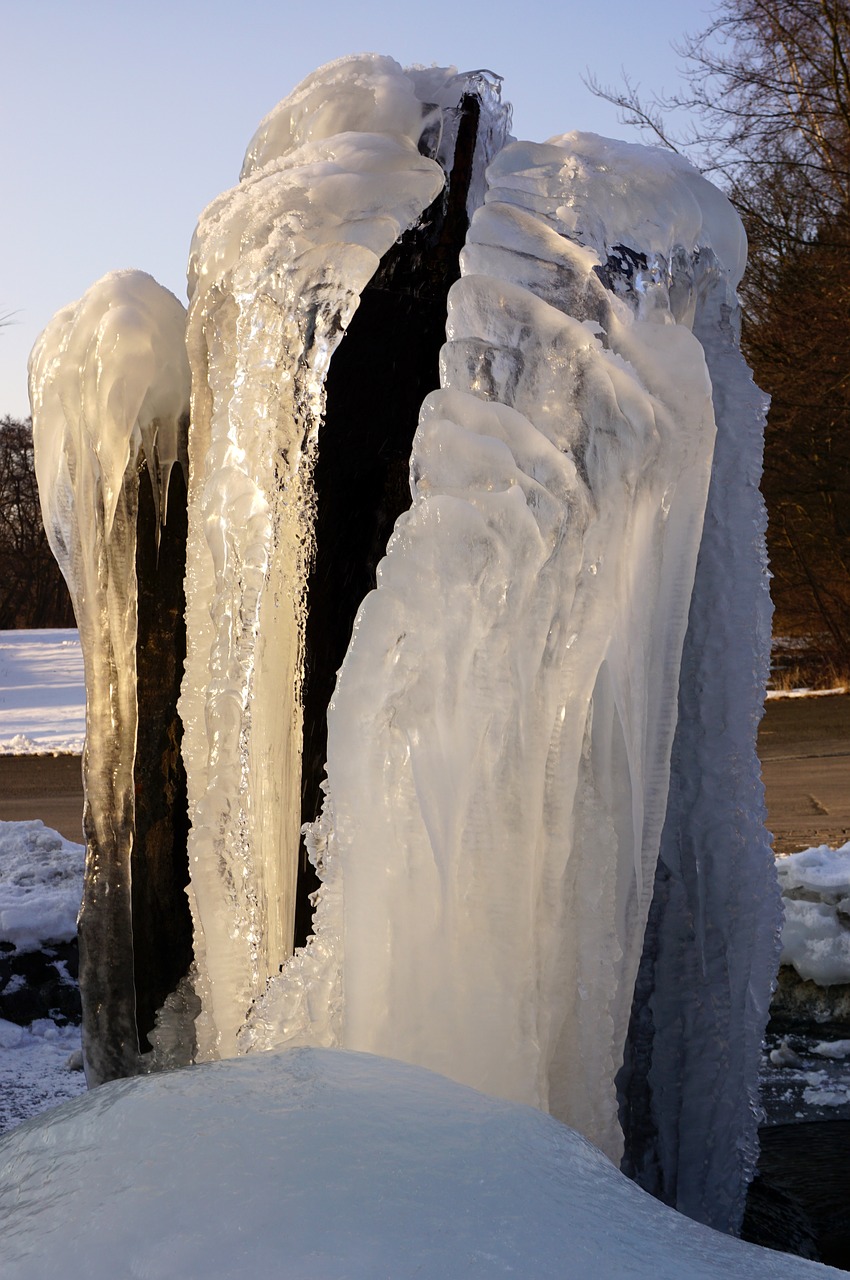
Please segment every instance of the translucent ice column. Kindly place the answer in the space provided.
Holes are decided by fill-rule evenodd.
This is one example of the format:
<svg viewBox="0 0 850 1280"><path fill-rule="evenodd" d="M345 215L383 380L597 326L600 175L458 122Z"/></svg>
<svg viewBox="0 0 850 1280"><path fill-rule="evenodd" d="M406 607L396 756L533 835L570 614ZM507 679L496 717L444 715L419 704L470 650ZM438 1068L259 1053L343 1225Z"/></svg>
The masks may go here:
<svg viewBox="0 0 850 1280"><path fill-rule="evenodd" d="M300 823L301 690L303 678L306 580L312 557L315 500L312 479L324 406L324 381L331 357L381 259L443 189L443 167L465 81L451 70L405 72L391 59L368 55L331 64L309 78L264 121L249 147L239 186L214 202L199 221L190 270L189 353L194 368L187 593L189 649L182 702L191 818L191 888L202 1013L197 1023L201 1055L231 1054L247 1011L292 952L294 894ZM379 350L365 376L381 380Z"/></svg>
<svg viewBox="0 0 850 1280"><path fill-rule="evenodd" d="M621 1061L666 807L680 665L716 429L704 353L691 328L707 250L719 274L738 272L744 239L736 216L702 179L685 177L660 152L570 134L545 145L518 143L505 147L489 167L486 205L473 216L459 282L451 293L440 390L425 401L411 463L414 507L398 524L374 593L364 602L329 715L328 796L312 841L324 878L315 936L255 1010L245 1045L316 1039L417 1061L494 1093L546 1107L618 1158L622 1148L614 1080Z"/></svg>
<svg viewBox="0 0 850 1280"><path fill-rule="evenodd" d="M86 676L86 740L83 762L85 792L84 823L87 845L84 897L79 920L80 984L83 997L83 1043L87 1077L91 1085L140 1070L134 977L131 864L135 817L134 774L138 712L136 680L137 601L136 544L141 459L146 465L157 511L164 521L170 472L185 461L189 376L185 347L185 310L175 297L143 272L127 271L104 276L79 301L58 312L35 344L29 365L37 480L47 536L70 589L81 638Z"/></svg>
<svg viewBox="0 0 850 1280"><path fill-rule="evenodd" d="M622 1079L627 1172L649 1190L688 1215L726 1231L740 1228L746 1190L757 1160L758 1072L761 1045L778 958L779 898L768 835L756 741L768 671L771 619L764 536L766 515L760 489L765 404L738 349L740 310L734 293L740 271L726 272L706 253L705 267L694 297L694 331L703 345L712 381L718 429L710 489L684 649L669 801ZM697 184L706 200L706 186L681 164L682 178ZM718 215L729 220L721 195L713 193Z"/></svg>

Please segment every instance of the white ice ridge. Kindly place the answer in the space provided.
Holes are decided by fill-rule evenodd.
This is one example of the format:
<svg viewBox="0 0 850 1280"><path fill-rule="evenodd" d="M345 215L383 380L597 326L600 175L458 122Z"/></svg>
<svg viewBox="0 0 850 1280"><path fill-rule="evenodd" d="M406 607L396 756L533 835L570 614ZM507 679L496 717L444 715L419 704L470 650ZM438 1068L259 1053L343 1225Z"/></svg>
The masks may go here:
<svg viewBox="0 0 850 1280"><path fill-rule="evenodd" d="M188 657L181 705L192 827L189 850L198 986L204 1009L197 1023L200 1056L232 1053L247 1009L291 953L300 810L301 692L305 581L313 547L314 501L312 479L328 363L383 255L444 188L440 159L457 112L441 110L442 101L457 107L466 80L452 69L406 72L390 58L368 55L342 59L313 74L266 118L249 147L239 186L215 200L198 222L190 265L189 347L193 384L187 592Z"/></svg>
<svg viewBox="0 0 850 1280"><path fill-rule="evenodd" d="M728 204L721 220L712 194L700 205L700 181L647 149L571 134L555 144L509 144L489 166L486 204L473 219L450 306L439 390L425 401L411 461L414 507L398 523L374 591L362 607L329 715L328 797L313 838L324 881L314 937L259 1003L244 1038L245 1047L298 1040L334 1043L417 1062L493 1093L549 1109L617 1158L622 1148L613 1080L622 1057L666 805L679 669L716 432L703 349L690 330L703 255L717 240L725 253L740 225ZM640 173L642 157L651 177L629 218L645 239L621 228L585 235L577 209L605 210Z"/></svg>
<svg viewBox="0 0 850 1280"><path fill-rule="evenodd" d="M161 518L165 518L169 474L175 465L184 463L190 379L185 349L185 309L175 297L144 272L122 271L103 276L81 299L57 313L37 341L30 359L29 378L36 470L45 530L71 593L83 651L87 697L84 772L86 791L84 823L91 856L87 866L85 923L92 941L99 928L97 903L120 900L126 904L126 932L117 940L116 972L132 960L129 871L134 806L133 773L137 718L136 667L136 527L140 460L143 454ZM90 1062L92 1080L98 1069Z"/></svg>

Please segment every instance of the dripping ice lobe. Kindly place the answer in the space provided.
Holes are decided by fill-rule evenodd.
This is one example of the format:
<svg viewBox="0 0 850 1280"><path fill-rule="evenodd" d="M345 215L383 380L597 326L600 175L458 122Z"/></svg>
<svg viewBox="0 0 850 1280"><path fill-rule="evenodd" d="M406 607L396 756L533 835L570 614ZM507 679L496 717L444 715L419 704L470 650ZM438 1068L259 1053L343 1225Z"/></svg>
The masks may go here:
<svg viewBox="0 0 850 1280"><path fill-rule="evenodd" d="M754 743L766 682L770 616L759 478L765 403L739 353L737 288L747 255L743 227L726 198L676 155L582 133L518 142L492 72L402 68L390 58L363 54L315 71L263 121L249 146L239 182L201 215L190 252L188 311L139 272L108 276L49 325L31 357L31 393L45 524L75 600L87 671L85 926L93 963L81 981L89 1081L296 1046L364 1051L421 1066L514 1103L531 1104L580 1131L653 1194L705 1224L735 1232L756 1160L757 1057L778 957L779 904ZM150 819L139 799L161 792L171 799ZM163 624L150 640L139 619L162 612ZM142 955L166 957L154 983Z"/></svg>

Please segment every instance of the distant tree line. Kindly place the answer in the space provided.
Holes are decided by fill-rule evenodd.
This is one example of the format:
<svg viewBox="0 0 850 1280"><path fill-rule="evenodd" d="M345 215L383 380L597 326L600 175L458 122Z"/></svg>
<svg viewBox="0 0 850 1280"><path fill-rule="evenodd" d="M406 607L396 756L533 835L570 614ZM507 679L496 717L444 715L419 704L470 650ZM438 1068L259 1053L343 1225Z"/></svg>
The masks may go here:
<svg viewBox="0 0 850 1280"><path fill-rule="evenodd" d="M35 475L31 423L7 417L0 419L0 630L74 626L74 615L66 585L50 550L42 521Z"/></svg>
<svg viewBox="0 0 850 1280"><path fill-rule="evenodd" d="M778 632L814 637L821 653L846 672L850 670L850 71L850 0L720 0L710 26L681 45L687 89L676 97L641 99L637 86L627 80L618 92L590 82L595 92L620 106L623 120L653 134L655 139L684 153L725 189L743 217L750 245L749 269L741 291L744 308L742 343L758 384L771 395L763 487L769 513L769 546ZM676 112L685 109L692 122L684 136L672 136Z"/></svg>

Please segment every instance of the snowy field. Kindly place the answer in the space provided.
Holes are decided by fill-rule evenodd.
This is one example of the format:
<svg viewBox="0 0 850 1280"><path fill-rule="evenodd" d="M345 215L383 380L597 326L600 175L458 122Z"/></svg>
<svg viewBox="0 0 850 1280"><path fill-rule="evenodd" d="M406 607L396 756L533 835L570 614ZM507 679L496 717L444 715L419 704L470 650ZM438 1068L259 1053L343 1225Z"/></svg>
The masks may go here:
<svg viewBox="0 0 850 1280"><path fill-rule="evenodd" d="M0 631L0 754L81 753L85 734L85 692L82 657L78 634L75 629Z"/></svg>
<svg viewBox="0 0 850 1280"><path fill-rule="evenodd" d="M82 654L77 629L0 631L0 755L51 753L81 754L85 735L85 691ZM768 699L811 697L846 692L842 687L831 690L798 689L789 691L768 691Z"/></svg>

